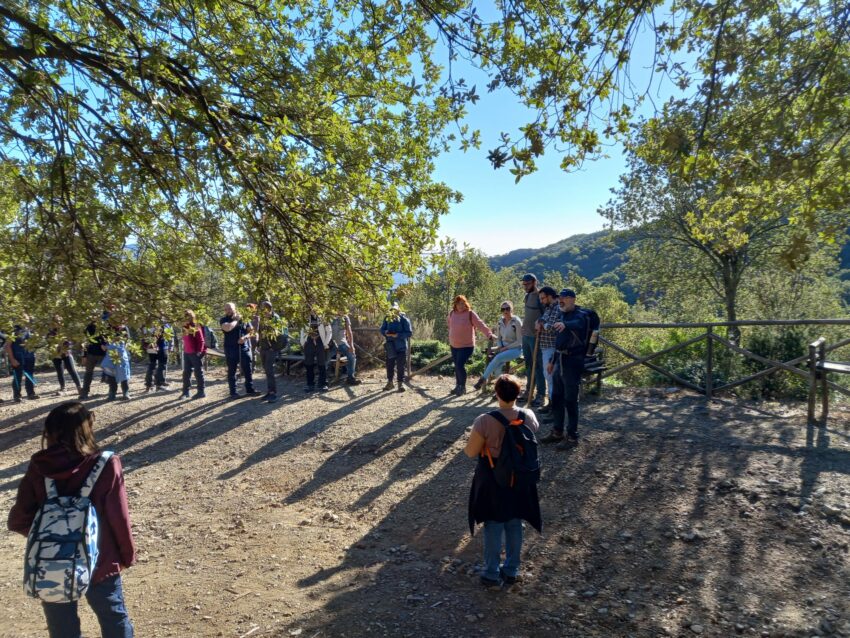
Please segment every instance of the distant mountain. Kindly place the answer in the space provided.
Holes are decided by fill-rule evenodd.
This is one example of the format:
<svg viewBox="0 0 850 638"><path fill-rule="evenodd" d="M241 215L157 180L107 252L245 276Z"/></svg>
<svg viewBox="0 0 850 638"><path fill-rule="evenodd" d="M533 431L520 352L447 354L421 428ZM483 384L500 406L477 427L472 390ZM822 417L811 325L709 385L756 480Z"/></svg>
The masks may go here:
<svg viewBox="0 0 850 638"><path fill-rule="evenodd" d="M511 268L519 271L535 273L539 278L545 271L558 271L566 274L572 271L593 282L621 285L623 280L620 268L624 261L626 252L634 241L610 231L600 231L595 233L575 235L539 249L518 249L505 254L490 258L490 264L493 269Z"/></svg>
<svg viewBox="0 0 850 638"><path fill-rule="evenodd" d="M597 284L611 284L619 287L631 304L636 298L635 291L625 284L621 266L624 262L626 250L633 244L634 239L609 231L600 231L595 233L574 235L539 249L520 248L503 255L490 257L490 264L493 269L511 268L519 273L531 272L539 277L546 271L557 271L566 275L572 271ZM850 240L842 247L840 263L842 279L850 281Z"/></svg>

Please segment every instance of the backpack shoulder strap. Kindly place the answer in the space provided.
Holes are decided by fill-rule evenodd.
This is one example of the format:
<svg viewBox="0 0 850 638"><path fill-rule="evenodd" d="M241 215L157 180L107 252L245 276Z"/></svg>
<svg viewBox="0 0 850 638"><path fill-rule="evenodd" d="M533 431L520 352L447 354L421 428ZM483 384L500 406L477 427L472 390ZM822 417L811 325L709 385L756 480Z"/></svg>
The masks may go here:
<svg viewBox="0 0 850 638"><path fill-rule="evenodd" d="M56 488L55 481L48 477L44 477L45 488L47 499L54 499L59 497L58 492Z"/></svg>
<svg viewBox="0 0 850 638"><path fill-rule="evenodd" d="M109 460L113 456L113 452L109 451L103 451L89 473L83 486L80 491L80 496L85 498L89 497L94 486L101 473Z"/></svg>
<svg viewBox="0 0 850 638"><path fill-rule="evenodd" d="M507 428L510 424L507 418L498 410L493 410L487 413L487 414L495 419L500 422L503 426Z"/></svg>

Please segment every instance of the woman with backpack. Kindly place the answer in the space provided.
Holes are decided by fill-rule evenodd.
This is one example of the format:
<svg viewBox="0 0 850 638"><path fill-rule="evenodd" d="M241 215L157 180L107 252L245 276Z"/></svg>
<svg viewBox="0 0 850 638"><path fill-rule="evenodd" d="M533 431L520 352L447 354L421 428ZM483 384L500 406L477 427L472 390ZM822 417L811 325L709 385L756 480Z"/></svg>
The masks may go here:
<svg viewBox="0 0 850 638"><path fill-rule="evenodd" d="M470 494L468 513L470 529L472 534L476 523L484 523L484 569L479 581L486 587L499 586L503 583L510 585L517 582L523 536L523 519L532 525L538 532L542 532L542 521L536 484L540 475L536 436L539 426L532 410L516 409L515 403L521 389L520 381L512 375L501 375L496 382L495 389L500 409L479 416L475 420L464 452L469 457L478 459ZM505 562L499 565L504 540Z"/></svg>
<svg viewBox="0 0 850 638"><path fill-rule="evenodd" d="M133 638L133 628L124 603L120 572L135 563L135 553L121 463L117 455L101 454L93 433L94 414L81 403L75 401L61 404L52 410L46 419L42 439L42 450L34 455L19 486L15 503L9 514L7 526L10 531L28 535L32 526L43 518L38 515L47 498L46 479L61 497L79 494L93 470L100 471L90 492L90 498L98 519L97 557L85 596L98 619L103 638ZM50 638L80 638L81 632L76 600L61 602L43 602L48 596L46 590L36 589L42 601Z"/></svg>
<svg viewBox="0 0 850 638"><path fill-rule="evenodd" d="M455 370L456 386L450 393L460 396L465 394L467 377L466 366L474 351L475 343L475 332L476 328L489 339L493 339L494 335L486 325L472 309L466 297L459 294L454 300L452 309L447 318L449 342Z"/></svg>

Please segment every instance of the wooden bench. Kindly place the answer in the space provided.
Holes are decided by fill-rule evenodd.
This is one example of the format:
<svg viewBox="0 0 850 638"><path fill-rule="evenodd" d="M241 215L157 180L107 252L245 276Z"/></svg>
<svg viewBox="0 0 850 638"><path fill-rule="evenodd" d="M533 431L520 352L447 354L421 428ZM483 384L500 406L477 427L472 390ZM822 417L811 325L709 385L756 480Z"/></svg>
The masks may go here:
<svg viewBox="0 0 850 638"><path fill-rule="evenodd" d="M818 385L820 385L821 393L821 414L819 420L826 424L829 411L829 392L830 388L850 394L846 389L831 382L827 378L827 374L850 374L850 363L826 361L826 353L836 347L827 348L825 338L822 337L809 345L809 382L808 405L808 420L810 424L816 422L815 415L815 406L817 401Z"/></svg>

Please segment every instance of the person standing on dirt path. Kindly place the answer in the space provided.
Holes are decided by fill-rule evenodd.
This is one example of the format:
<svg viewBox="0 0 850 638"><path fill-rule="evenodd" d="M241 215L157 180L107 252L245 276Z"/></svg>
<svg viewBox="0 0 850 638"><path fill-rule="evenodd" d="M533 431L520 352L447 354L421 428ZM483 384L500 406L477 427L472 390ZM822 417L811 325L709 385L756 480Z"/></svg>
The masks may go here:
<svg viewBox="0 0 850 638"><path fill-rule="evenodd" d="M310 393L316 390L316 370L318 366L318 388L321 393L329 390L327 383L327 371L326 364L328 357L328 352L332 338L332 331L331 326L324 323L315 313L311 313L306 328L301 331L300 340L304 357L304 363L306 374L306 383L304 391Z"/></svg>
<svg viewBox="0 0 850 638"><path fill-rule="evenodd" d="M478 459L469 500L468 516L471 533L476 523L484 523L484 570L479 581L486 587L499 586L503 583L511 585L518 581L523 534L522 520L528 521L538 532L542 532L542 519L535 479L526 481L518 479L516 484L500 485L494 471L494 462L499 459L508 427L523 425L534 435L540 428L533 412L516 408L515 403L520 391L520 381L515 376L505 374L496 379L495 390L499 403L499 410L476 417L464 452L469 457ZM500 566L503 538L505 550L505 561Z"/></svg>
<svg viewBox="0 0 850 638"><path fill-rule="evenodd" d="M280 316L273 311L272 301L266 300L260 304L259 324L257 330L260 356L267 382L267 393L261 398L271 404L278 400L275 373L276 360L279 354L278 338L282 329Z"/></svg>
<svg viewBox="0 0 850 638"><path fill-rule="evenodd" d="M204 332L201 325L196 319L194 311L186 309L185 314L186 321L183 326L183 386L180 398L189 398L190 394L191 378L193 371L196 380L197 390L193 398L198 399L205 398L205 381L202 360L206 353L206 343L204 337Z"/></svg>
<svg viewBox="0 0 850 638"><path fill-rule="evenodd" d="M412 336L412 325L406 314L400 310L399 302L394 302L389 313L384 319L379 332L385 337L386 369L388 381L383 390L387 391L392 390L393 386L394 371L397 376L398 392L405 392L404 382L405 378L409 342Z"/></svg>
<svg viewBox="0 0 850 638"><path fill-rule="evenodd" d="M524 300L523 327L523 354L526 370L526 386L525 393L518 398L518 404L526 401L532 387L532 383L536 383L536 395L530 407L538 407L542 406L546 391L542 355L538 344L536 352L536 365L534 364L537 323L543 312L543 305L539 297L538 282L537 277L530 272L522 276L522 286L525 292ZM534 368L534 380L530 377Z"/></svg>
<svg viewBox="0 0 850 638"><path fill-rule="evenodd" d="M588 317L586 313L576 307L576 293L570 289L565 289L560 292L559 299L560 316L553 326L557 333L555 353L547 364L553 377L554 388L552 402L553 428L548 435L541 439L541 443L559 443L556 449L568 449L578 444L578 426L579 412L578 401L581 378L587 349ZM565 419L567 424L566 436L564 432Z"/></svg>
<svg viewBox="0 0 850 638"><path fill-rule="evenodd" d="M76 388L78 397L81 391L81 382L75 364L72 353L73 344L65 335L64 321L60 315L54 315L50 329L46 336L48 345L52 352L52 362L55 368L60 388L58 393L60 396L65 394L65 379L63 368L67 371Z"/></svg>
<svg viewBox="0 0 850 638"><path fill-rule="evenodd" d="M537 323L537 328L539 332L539 349L542 360L549 404L540 408L537 413L544 414L551 412L551 403L553 391L553 377L547 364L551 360L555 353L556 332L554 326L560 316L560 311L558 301L558 292L550 286L540 288L539 297L544 309L543 313Z"/></svg>
<svg viewBox="0 0 850 638"><path fill-rule="evenodd" d="M107 312L93 316L85 329L85 344L82 361L84 368L84 374L82 388L80 394L80 400L85 400L89 398L94 372L100 365L105 355L104 347L107 343L105 332L107 325L104 316L108 316Z"/></svg>
<svg viewBox="0 0 850 638"><path fill-rule="evenodd" d="M453 302L452 309L447 318L448 334L456 380L456 386L450 393L459 396L465 394L467 377L466 364L473 355L475 346L475 330L477 329L489 339L494 339L495 335L472 309L470 303L464 295L457 295Z"/></svg>
<svg viewBox="0 0 850 638"><path fill-rule="evenodd" d="M47 495L46 478L60 495L67 496L78 494L89 474L101 457L93 432L94 415L80 401L61 403L48 414L42 434L42 450L33 455L18 489L15 502L9 513L6 527L11 531L27 536ZM120 458L113 454L106 463L90 494L90 499L98 516L98 556L85 597L99 621L102 636L113 638L133 638L133 628L124 601L121 572L135 563L136 553L129 516L127 497ZM81 636L78 601L70 602L42 603L50 638L77 638Z"/></svg>
<svg viewBox="0 0 850 638"><path fill-rule="evenodd" d="M242 318L234 303L230 302L224 305L224 315L220 320L220 325L224 335L224 350L227 367L227 379L230 398L236 398L240 396L237 390L236 381L236 372L238 366L244 379L245 395L252 396L258 394L253 385L253 365L251 355L251 338L252 326Z"/></svg>
<svg viewBox="0 0 850 638"><path fill-rule="evenodd" d="M27 399L34 400L39 398L35 391L35 353L27 348L26 342L32 337L29 327L30 319L29 315L23 314L21 323L14 326L12 338L7 339L5 346L7 355L12 369L13 394L15 402L22 402L22 388L26 388Z"/></svg>

